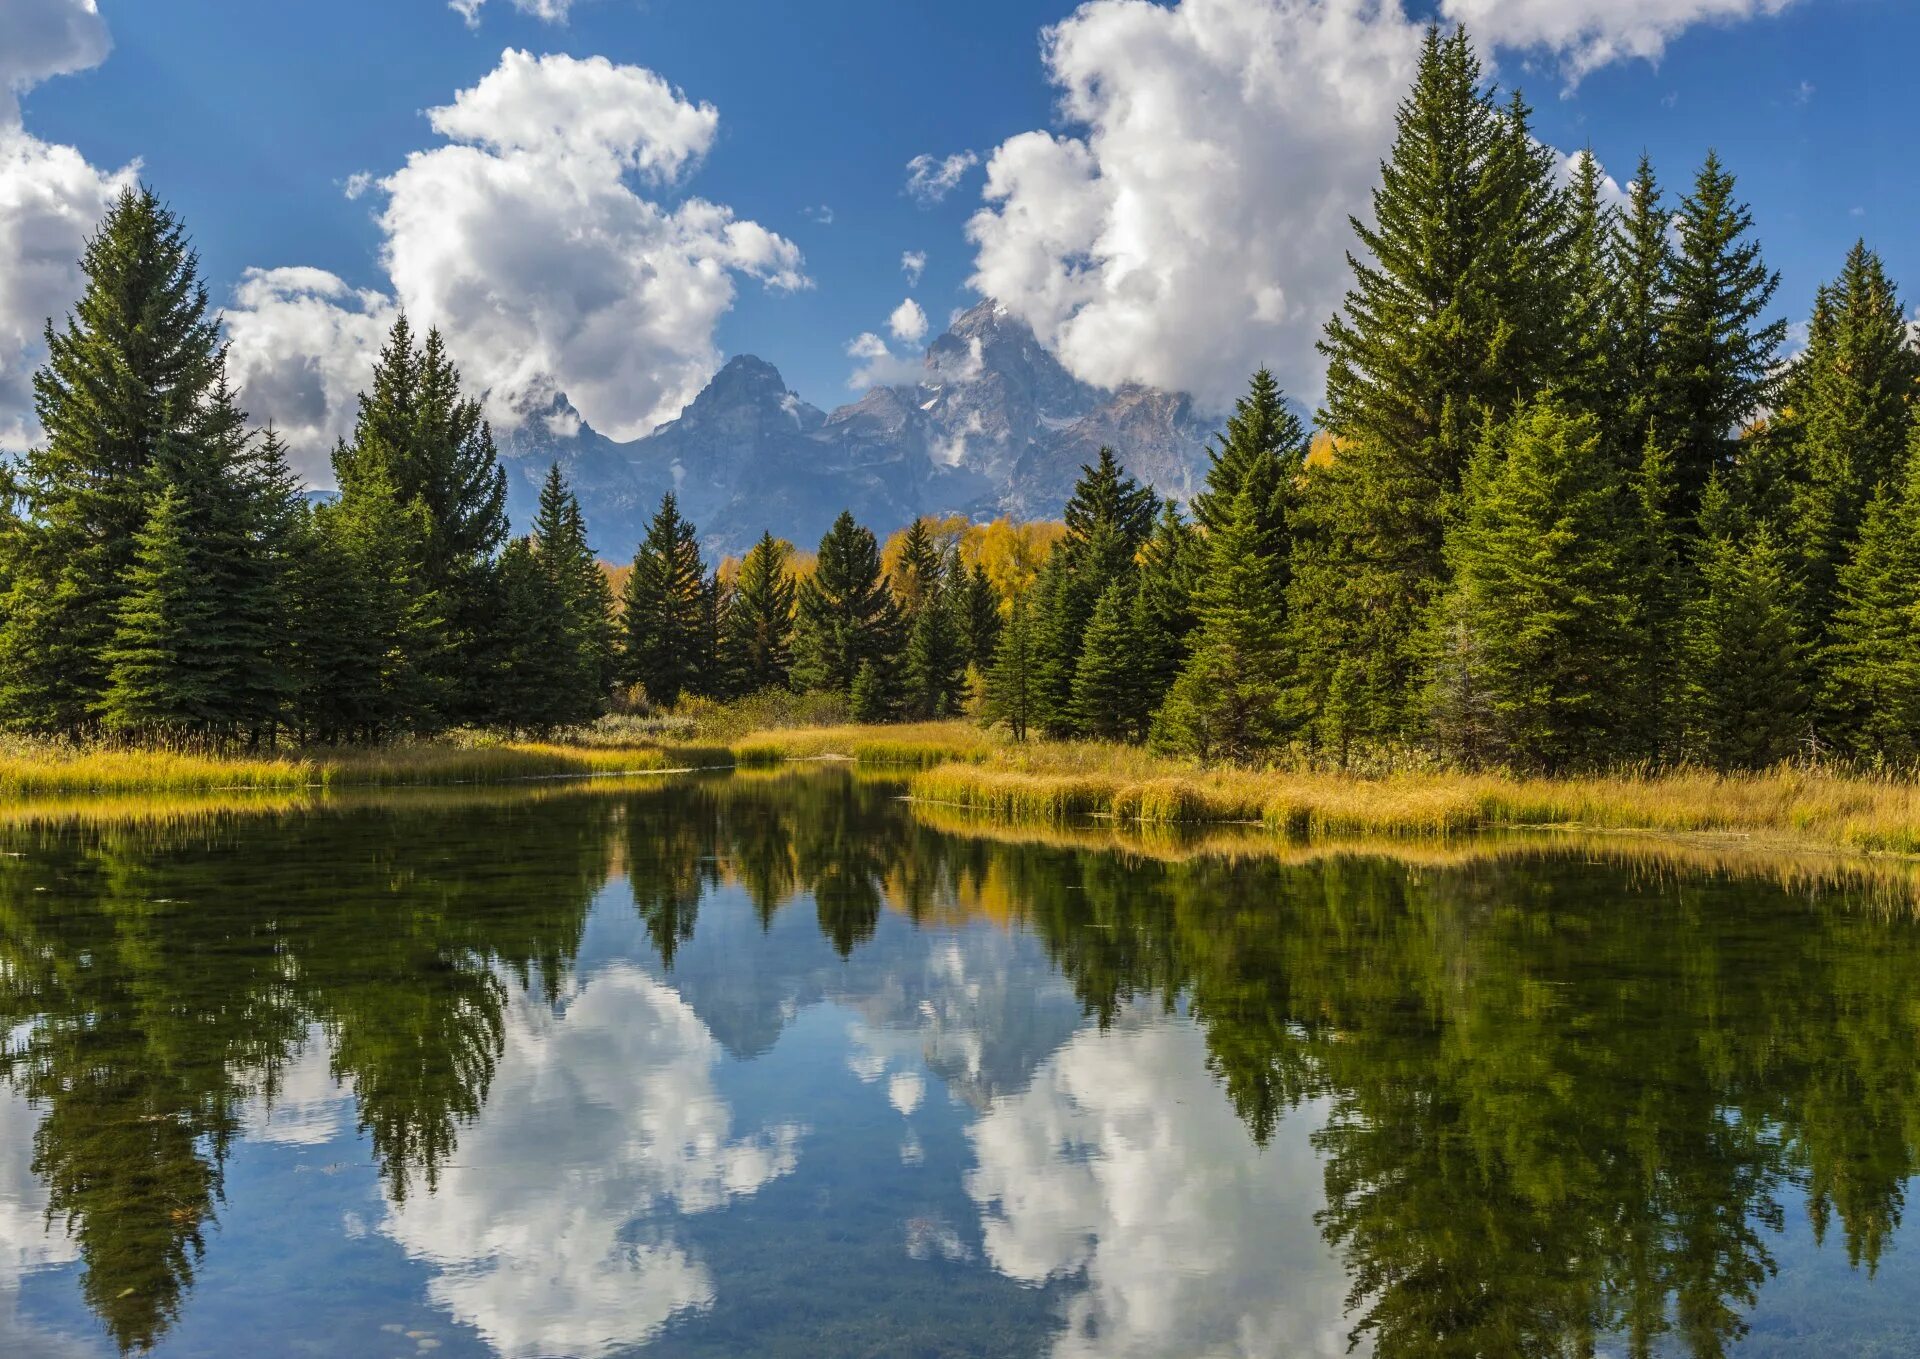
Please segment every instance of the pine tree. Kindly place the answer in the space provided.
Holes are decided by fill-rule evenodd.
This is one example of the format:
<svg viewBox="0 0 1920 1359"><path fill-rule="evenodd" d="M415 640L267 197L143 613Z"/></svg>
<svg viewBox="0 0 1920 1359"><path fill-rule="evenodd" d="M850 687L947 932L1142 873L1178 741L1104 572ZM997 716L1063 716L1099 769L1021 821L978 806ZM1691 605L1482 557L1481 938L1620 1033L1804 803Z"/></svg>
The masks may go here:
<svg viewBox="0 0 1920 1359"><path fill-rule="evenodd" d="M962 575L957 557L954 587L959 603L963 648L967 664L984 672L993 662L1002 625L1000 596L984 566L978 563Z"/></svg>
<svg viewBox="0 0 1920 1359"><path fill-rule="evenodd" d="M1263 368L1253 375L1247 395L1239 399L1216 449L1210 450L1205 489L1193 498L1192 509L1196 522L1209 533L1223 533L1233 514L1236 501L1250 472L1259 477L1255 499L1272 512L1278 530L1284 532L1288 501L1304 466L1310 438L1270 372Z"/></svg>
<svg viewBox="0 0 1920 1359"><path fill-rule="evenodd" d="M1190 655L1154 722L1155 743L1209 760L1247 761L1283 743L1293 725L1290 712L1291 670L1280 578L1284 569L1280 556L1266 550L1262 507L1250 485L1238 495L1230 521L1211 539L1207 571L1200 595L1201 624Z"/></svg>
<svg viewBox="0 0 1920 1359"><path fill-rule="evenodd" d="M1842 750L1864 761L1880 756L1903 765L1920 760L1920 434L1915 435L1902 486L1896 489L1883 484L1869 502L1850 558L1838 571L1837 604L1822 657L1821 714L1824 734Z"/></svg>
<svg viewBox="0 0 1920 1359"><path fill-rule="evenodd" d="M876 696L890 690L890 677L901 641L902 627L898 609L881 571L878 546L871 531L857 524L850 513L843 511L820 543L817 571L800 586L797 596L792 681L802 691L827 691L850 695L863 667L875 671L871 690Z"/></svg>
<svg viewBox="0 0 1920 1359"><path fill-rule="evenodd" d="M14 525L9 588L0 635L0 719L17 728L76 732L88 724L109 683L106 653L118 623L139 542L161 489L152 466L159 449L189 443L219 372L217 330L183 225L148 189L126 189L113 204L80 259L86 290L61 327L47 324L48 361L34 376L35 405L45 442L23 458L15 482L22 510Z"/></svg>
<svg viewBox="0 0 1920 1359"><path fill-rule="evenodd" d="M1702 541L1699 564L1700 590L1686 613L1684 660L1688 748L1718 769L1760 769L1792 756L1807 729L1805 651L1793 582L1786 557L1763 523L1734 533L1715 532ZM1725 495L1716 484L1707 493L1708 502ZM1710 523L1725 516L1716 508L1707 517Z"/></svg>
<svg viewBox="0 0 1920 1359"><path fill-rule="evenodd" d="M502 672L495 680L495 707L502 725L540 734L581 719L579 693L583 657L576 651L559 576L543 558L544 553L531 538L516 538L508 544L499 564L501 612L500 633L507 640Z"/></svg>
<svg viewBox="0 0 1920 1359"><path fill-rule="evenodd" d="M1618 339L1611 314L1615 299L1614 244L1618 230L1618 214L1603 196L1603 172L1590 147L1576 158L1568 201L1569 229L1567 240L1567 357L1558 390L1571 407L1593 412L1602 422L1603 433L1610 439L1618 439L1629 428L1623 392L1617 385ZM1642 449L1637 440L1614 448L1623 468L1631 468Z"/></svg>
<svg viewBox="0 0 1920 1359"><path fill-rule="evenodd" d="M109 685L97 708L108 729L148 738L205 731L221 707L223 674L217 644L211 642L219 612L218 601L191 550L185 499L171 486L160 495L136 540L136 556L117 616L114 636L103 656L109 666Z"/></svg>
<svg viewBox="0 0 1920 1359"><path fill-rule="evenodd" d="M935 588L932 593L922 596L910 627L904 664L905 704L908 717L923 719L943 718L959 710L963 692L966 663L964 644L955 610L955 602L944 589Z"/></svg>
<svg viewBox="0 0 1920 1359"><path fill-rule="evenodd" d="M1007 725L1016 742L1025 742L1029 728L1035 721L1036 633L1028 598L1022 593L1011 601L1005 627L1001 630L991 668L987 675L985 710L986 719L991 723Z"/></svg>
<svg viewBox="0 0 1920 1359"><path fill-rule="evenodd" d="M1712 472L1731 467L1743 429L1765 408L1773 387L1776 355L1786 333L1785 320L1761 322L1780 280L1763 264L1759 244L1750 238L1751 212L1734 198L1735 181L1711 152L1677 214L1678 245L1672 261L1672 295L1660 341L1661 365L1675 428L1660 434L1673 450L1678 511L1684 519L1696 511Z"/></svg>
<svg viewBox="0 0 1920 1359"><path fill-rule="evenodd" d="M1630 456L1644 451L1651 441L1677 438L1679 422L1669 411L1672 392L1664 374L1664 344L1672 302L1673 259L1669 236L1671 219L1650 158L1643 154L1627 192L1627 204L1614 223L1610 248L1610 285L1606 324L1611 340L1610 389L1622 406L1612 433L1617 447Z"/></svg>
<svg viewBox="0 0 1920 1359"><path fill-rule="evenodd" d="M1053 737L1073 736L1082 730L1073 691L1085 632L1099 596L1115 583L1132 584L1138 554L1152 533L1158 504L1156 495L1124 472L1110 448L1102 447L1094 464L1084 466L1063 512L1067 533L1044 564L1035 591L1038 665L1035 674L1036 720Z"/></svg>
<svg viewBox="0 0 1920 1359"><path fill-rule="evenodd" d="M1570 411L1553 398L1540 398L1505 426L1490 429L1475 462L1465 522L1448 544L1455 577L1432 622L1435 653L1428 696L1436 727L1463 722L1443 701L1449 695L1482 694L1491 718L1492 754L1513 763L1556 770L1599 764L1611 757L1632 677L1636 638L1631 561L1618 538L1621 491L1594 416Z"/></svg>
<svg viewBox="0 0 1920 1359"><path fill-rule="evenodd" d="M742 561L721 643L721 664L733 694L747 694L790 686L796 587L787 565L790 547L765 532Z"/></svg>
<svg viewBox="0 0 1920 1359"><path fill-rule="evenodd" d="M680 515L674 493L667 492L635 556L624 590L622 609L625 677L643 688L650 702L668 707L677 702L683 693L698 691L702 680L701 661L710 612L705 573L693 526Z"/></svg>
<svg viewBox="0 0 1920 1359"><path fill-rule="evenodd" d="M1767 437L1782 446L1772 464L1787 489L1784 519L1806 588L1807 615L1817 634L1823 631L1831 606L1837 571L1859 529L1864 508L1877 485L1897 484L1920 395L1920 354L1910 341L1907 317L1879 258L1860 241L1851 249L1840 277L1820 290L1815 304L1807 347L1782 382L1778 416Z"/></svg>
<svg viewBox="0 0 1920 1359"><path fill-rule="evenodd" d="M555 612L553 627L540 622L534 634L550 634L553 657L539 661L555 691L541 702L549 726L571 725L593 720L603 712L611 679L613 643L613 598L607 579L591 550L579 502L555 462L543 484L529 549L529 562L546 578L541 595ZM537 595L527 583L506 580L507 559L501 558L501 592L508 616L532 603ZM508 724L520 724L522 717L512 705L501 709ZM524 626L509 626L509 635L523 642L529 635Z"/></svg>
<svg viewBox="0 0 1920 1359"><path fill-rule="evenodd" d="M1140 553L1139 583L1135 595L1134 629L1138 648L1136 676L1147 712L1157 711L1189 656L1193 635L1198 623L1198 594L1206 570L1207 544L1194 525L1187 523L1171 501L1163 509L1152 536Z"/></svg>
<svg viewBox="0 0 1920 1359"><path fill-rule="evenodd" d="M1343 699L1369 736L1402 736L1414 721L1419 632L1449 572L1443 545L1478 432L1488 420L1501 420L1560 374L1568 317L1567 215L1546 154L1531 136L1522 102L1500 111L1482 86L1480 65L1463 30L1444 36L1430 27L1414 86L1398 113L1396 138L1373 198L1374 224L1352 223L1364 252L1348 259L1356 281L1319 347L1329 362L1323 424L1337 449L1333 464L1307 478L1298 519L1290 615L1299 646L1301 692L1312 709L1324 710L1334 674L1346 669Z"/></svg>
<svg viewBox="0 0 1920 1359"><path fill-rule="evenodd" d="M1130 580L1117 580L1099 595L1086 626L1073 678L1072 698L1077 730L1094 739L1114 741L1141 741L1151 712L1137 674L1139 645L1134 628L1134 589Z"/></svg>
<svg viewBox="0 0 1920 1359"><path fill-rule="evenodd" d="M902 616L910 623L939 590L943 582L942 552L925 517L916 517L910 525L902 542L891 585Z"/></svg>
<svg viewBox="0 0 1920 1359"><path fill-rule="evenodd" d="M889 720L892 715L891 688L882 666L873 659L866 659L861 662L849 692L850 714L856 722L879 723Z"/></svg>

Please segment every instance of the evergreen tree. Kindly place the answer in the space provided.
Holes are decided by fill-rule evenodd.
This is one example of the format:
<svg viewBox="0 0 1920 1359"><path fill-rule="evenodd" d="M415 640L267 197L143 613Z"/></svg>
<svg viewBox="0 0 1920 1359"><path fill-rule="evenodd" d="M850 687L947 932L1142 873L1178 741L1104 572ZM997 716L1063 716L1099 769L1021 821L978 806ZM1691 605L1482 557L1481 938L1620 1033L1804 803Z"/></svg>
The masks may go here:
<svg viewBox="0 0 1920 1359"><path fill-rule="evenodd" d="M1134 593L1131 580L1116 580L1101 593L1088 619L1073 678L1072 698L1078 731L1095 739L1129 741L1143 740L1151 710L1146 703L1147 695L1138 681L1139 642L1134 627Z"/></svg>
<svg viewBox="0 0 1920 1359"><path fill-rule="evenodd" d="M17 728L76 732L88 724L107 688L110 663L106 657L132 577L131 570L161 485L152 466L160 448L191 444L219 372L217 330L183 225L149 190L128 188L115 201L81 256L86 290L62 326L47 325L48 361L34 376L35 408L45 441L22 460L14 483L21 507L12 529L9 588L0 635L0 719Z"/></svg>
<svg viewBox="0 0 1920 1359"><path fill-rule="evenodd" d="M788 567L789 547L766 532L744 558L735 584L721 645L721 665L733 693L746 694L790 686L796 587Z"/></svg>
<svg viewBox="0 0 1920 1359"><path fill-rule="evenodd" d="M1207 543L1193 525L1186 522L1171 501L1163 509L1152 536L1140 553L1139 583L1134 595L1134 630L1138 649L1136 676L1147 712L1157 711L1190 654L1192 637L1198 622L1198 595L1207 564Z"/></svg>
<svg viewBox="0 0 1920 1359"><path fill-rule="evenodd" d="M1024 593L1011 600L1007 619L998 640L992 666L987 675L985 714L990 723L1005 724L1017 742L1025 742L1029 728L1035 721L1037 638L1029 601Z"/></svg>
<svg viewBox="0 0 1920 1359"><path fill-rule="evenodd" d="M1132 584L1138 554L1153 531L1158 497L1124 472L1111 450L1102 446L1094 464L1084 465L1064 512L1067 533L1044 564L1035 591L1038 663L1035 676L1036 718L1051 736L1072 736L1082 731L1074 689L1084 634L1099 596L1116 583Z"/></svg>
<svg viewBox="0 0 1920 1359"><path fill-rule="evenodd" d="M158 499L136 541L136 556L118 613L116 631L104 657L109 666L109 686L98 707L107 728L118 732L153 737L204 731L221 708L222 689L221 659L214 641L219 603L196 564L190 545L185 500L170 486Z"/></svg>
<svg viewBox="0 0 1920 1359"><path fill-rule="evenodd" d="M1915 408L1920 405L1920 355L1910 339L1907 317L1879 258L1860 241L1851 249L1840 277L1820 290L1815 303L1807 348L1794 363L1782 385L1778 415L1767 439L1781 447L1772 463L1787 491L1785 522L1806 588L1807 613L1817 633L1824 629L1840 565L1858 531L1865 507L1877 485L1898 483Z"/></svg>
<svg viewBox="0 0 1920 1359"><path fill-rule="evenodd" d="M1684 656L1689 749L1718 769L1754 769L1791 757L1807 729L1805 654L1793 581L1786 556L1763 523L1737 535L1716 531L1700 545L1699 591L1686 615ZM1708 489L1708 504L1724 494L1716 484ZM1725 517L1718 509L1706 517L1711 522Z"/></svg>
<svg viewBox="0 0 1920 1359"><path fill-rule="evenodd" d="M1261 506L1251 485L1238 495L1230 521L1210 542L1209 563L1200 598L1201 623L1193 648L1153 725L1156 744L1190 753L1203 760L1246 761L1283 743L1290 729L1291 670L1281 587L1283 559L1265 548Z"/></svg>
<svg viewBox="0 0 1920 1359"><path fill-rule="evenodd" d="M892 715L891 688L884 668L873 659L862 660L849 693L850 714L856 722L879 723L887 721Z"/></svg>
<svg viewBox="0 0 1920 1359"><path fill-rule="evenodd" d="M1617 471L1605 452L1595 417L1570 411L1553 398L1541 398L1503 427L1491 428L1475 463L1466 520L1448 545L1455 577L1432 622L1436 654L1428 698L1436 729L1475 730L1474 722L1447 703L1462 693L1484 696L1496 756L1518 764L1558 770L1601 763L1612 756L1632 678L1636 636L1628 548L1618 541L1620 494Z"/></svg>
<svg viewBox="0 0 1920 1359"><path fill-rule="evenodd" d="M1677 213L1677 243L1671 270L1672 296L1660 342L1663 372L1675 428L1660 433L1674 451L1677 509L1684 519L1696 511L1712 472L1733 466L1736 447L1747 425L1764 409L1772 392L1777 352L1786 335L1785 320L1762 322L1780 280L1763 265L1759 244L1750 238L1751 213L1734 198L1735 181L1711 152Z"/></svg>
<svg viewBox="0 0 1920 1359"><path fill-rule="evenodd" d="M1529 132L1523 103L1499 110L1482 86L1480 65L1463 30L1445 36L1430 27L1413 89L1399 110L1395 140L1373 198L1374 224L1352 223L1364 252L1349 259L1356 282L1319 345L1329 362L1323 424L1337 449L1332 465L1307 478L1298 524L1292 616L1304 699L1315 712L1325 709L1335 673L1346 669L1343 700L1369 736L1403 735L1413 720L1419 631L1448 572L1443 544L1479 428L1503 418L1559 374L1567 344L1566 211L1547 156Z"/></svg>
<svg viewBox="0 0 1920 1359"><path fill-rule="evenodd" d="M507 642L502 673L496 678L494 701L502 724L542 734L581 719L583 669L591 660L576 649L579 639L573 635L561 578L532 539L519 537L508 544L499 564L500 632Z"/></svg>
<svg viewBox="0 0 1920 1359"><path fill-rule="evenodd" d="M802 691L826 691L850 694L864 667L875 672L869 688L879 706L886 706L902 630L898 608L881 571L878 547L872 532L857 524L850 513L843 511L821 542L816 572L800 585L797 595L792 680Z"/></svg>
<svg viewBox="0 0 1920 1359"><path fill-rule="evenodd" d="M1838 572L1837 604L1824 651L1820 705L1825 735L1845 752L1865 761L1879 756L1904 765L1920 760L1920 434L1916 434L1901 487L1882 485L1868 504L1852 555Z"/></svg>
<svg viewBox="0 0 1920 1359"><path fill-rule="evenodd" d="M1669 236L1672 221L1650 159L1643 153L1627 191L1627 203L1614 222L1610 250L1610 286L1606 325L1611 340L1609 390L1621 404L1614 428L1615 444L1627 455L1642 453L1653 439L1669 440L1677 436L1679 421L1668 412L1672 393L1663 371L1665 338L1672 301L1673 259Z"/></svg>
<svg viewBox="0 0 1920 1359"><path fill-rule="evenodd" d="M1662 760L1675 751L1680 725L1683 617L1690 587L1681 558L1679 531L1672 513L1673 491L1671 461L1658 441L1650 437L1626 488L1629 499L1623 517L1627 554L1625 586L1635 605L1633 676L1621 707L1629 716L1622 733L1622 754Z"/></svg>
<svg viewBox="0 0 1920 1359"><path fill-rule="evenodd" d="M506 579L508 562L503 556L501 592L509 618L543 596L556 615L550 628L544 621L530 635L524 626L510 626L508 632L518 642L549 633L554 654L536 667L547 671L555 692L542 703L549 727L592 721L603 712L612 677L614 641L612 590L592 551L578 501L556 462L543 483L528 556L544 578L542 590ZM503 710L509 723L520 720L510 705Z"/></svg>
<svg viewBox="0 0 1920 1359"><path fill-rule="evenodd" d="M983 564L976 563L969 572L963 572L956 557L954 586L960 615L963 649L967 664L985 671L993 662L1002 625L1000 596Z"/></svg>
<svg viewBox="0 0 1920 1359"><path fill-rule="evenodd" d="M701 662L710 612L705 573L693 526L680 515L674 493L667 492L635 556L623 595L624 670L627 681L641 684L650 702L671 707L685 692L698 692L702 681Z"/></svg>
<svg viewBox="0 0 1920 1359"><path fill-rule="evenodd" d="M926 604L933 599L943 585L942 552L925 517L915 517L903 539L892 585L895 598L904 619L911 623Z"/></svg>
<svg viewBox="0 0 1920 1359"><path fill-rule="evenodd" d="M938 588L921 597L910 627L904 665L905 700L908 717L927 719L946 717L958 711L963 693L966 662L963 641L954 601L944 589Z"/></svg>
<svg viewBox="0 0 1920 1359"><path fill-rule="evenodd" d="M1303 467L1309 446L1309 437L1269 371L1263 368L1253 375L1247 395L1239 399L1216 449L1210 450L1205 489L1193 498L1192 509L1196 522L1209 533L1222 533L1231 519L1239 495L1250 474L1257 477L1255 500L1274 518L1276 531L1284 532L1288 502Z"/></svg>
<svg viewBox="0 0 1920 1359"><path fill-rule="evenodd" d="M1618 336L1611 316L1616 286L1613 252L1619 214L1603 199L1603 170L1590 148L1575 158L1572 187L1568 196L1567 279L1568 310L1566 323L1568 354L1559 390L1570 406L1593 412L1601 421L1604 435L1617 439L1628 429L1623 392L1616 385ZM1624 468L1631 467L1641 451L1638 441L1615 447Z"/></svg>

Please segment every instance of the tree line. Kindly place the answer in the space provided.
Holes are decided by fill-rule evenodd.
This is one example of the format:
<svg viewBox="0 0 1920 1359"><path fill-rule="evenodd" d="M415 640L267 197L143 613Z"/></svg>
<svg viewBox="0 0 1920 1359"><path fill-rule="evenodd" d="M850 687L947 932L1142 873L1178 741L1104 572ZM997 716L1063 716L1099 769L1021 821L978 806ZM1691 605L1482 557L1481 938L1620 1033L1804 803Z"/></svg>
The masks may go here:
<svg viewBox="0 0 1920 1359"><path fill-rule="evenodd" d="M1776 287L1730 173L1710 154L1685 194L1670 199L1646 158L1618 194L1589 153L1568 174L1532 133L1527 105L1488 84L1465 32L1431 29L1352 262L1352 287L1320 344L1329 368L1317 442L1268 372L1257 373L1212 450L1204 488L1187 506L1161 502L1104 448L1075 485L1062 533L1033 580L1006 590L922 519L886 564L874 533L842 514L806 574L770 532L735 567L710 568L672 493L663 498L618 597L592 554L579 504L555 466L528 536L508 541L504 475L487 425L438 336L396 321L334 463L339 499L310 506L273 431L251 430L226 379L224 353L182 224L147 190L123 194L86 249L86 292L49 344L34 390L45 442L8 470L0 538L0 722L25 731L242 742L382 740L477 724L541 731L594 719L623 685L657 704L782 688L839 693L864 721L982 712L1014 733L1152 743L1215 761L1298 755L1336 763L1418 747L1457 763L1568 770L1632 760L1755 768L1803 753L1911 765L1920 750L1920 347L1881 261L1861 243L1817 296L1803 351L1784 359L1785 321L1768 315Z"/></svg>

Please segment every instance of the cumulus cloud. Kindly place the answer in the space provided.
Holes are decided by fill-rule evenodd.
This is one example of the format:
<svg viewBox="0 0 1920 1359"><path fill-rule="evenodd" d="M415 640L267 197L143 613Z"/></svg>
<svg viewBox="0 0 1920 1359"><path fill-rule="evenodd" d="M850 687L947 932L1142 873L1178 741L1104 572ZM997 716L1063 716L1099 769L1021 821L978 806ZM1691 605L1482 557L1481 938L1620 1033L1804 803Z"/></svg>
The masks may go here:
<svg viewBox="0 0 1920 1359"><path fill-rule="evenodd" d="M1484 40L1510 47L1544 49L1562 57L1570 82L1612 61L1635 58L1657 60L1675 35L1700 22L1733 22L1781 12L1795 0L1442 0L1442 12Z"/></svg>
<svg viewBox="0 0 1920 1359"><path fill-rule="evenodd" d="M906 251L901 255L901 267L910 287L917 287L923 275L927 262L927 254L923 251Z"/></svg>
<svg viewBox="0 0 1920 1359"><path fill-rule="evenodd" d="M44 142L24 130L18 95L47 78L83 70L104 60L110 47L107 31L91 0L20 0L0 6L0 450L18 453L41 435L32 410L31 372L46 358L42 332L48 319L62 317L77 298L82 281L78 261L85 240L119 192L136 182L138 162L114 171L96 168L74 147Z"/></svg>
<svg viewBox="0 0 1920 1359"><path fill-rule="evenodd" d="M914 299L908 297L891 313L888 324L891 334L902 343L917 344L924 340L929 328L928 319L924 311Z"/></svg>
<svg viewBox="0 0 1920 1359"><path fill-rule="evenodd" d="M317 434L349 422L358 380L323 383L325 411L282 412L271 397L282 390L311 396L315 374L334 380L361 370L366 319L402 306L418 325L441 327L470 387L486 394L490 418L510 428L563 392L589 424L616 438L634 438L681 411L719 364L713 329L732 305L739 275L781 291L807 287L801 254L794 243L721 205L690 196L669 207L642 191L680 186L714 142L719 113L689 100L652 71L608 61L507 51L494 71L427 116L446 144L411 154L403 167L377 182L387 201L378 217L391 292L331 297L340 314L325 320L313 312L336 284L309 272L263 271L252 304L244 289L228 319L235 337L253 332L255 353L282 356L295 372L255 363L242 393L254 415ZM327 354L301 348L300 338L332 333L344 348Z"/></svg>
<svg viewBox="0 0 1920 1359"><path fill-rule="evenodd" d="M925 207L943 201L961 181L967 171L979 163L977 152L967 150L940 158L924 153L916 156L907 163L908 177L906 188L909 195Z"/></svg>
<svg viewBox="0 0 1920 1359"><path fill-rule="evenodd" d="M381 1231L437 1271L428 1290L433 1302L479 1332L500 1355L599 1355L643 1344L676 1315L713 1306L716 1282L699 1255L672 1235L675 1217L719 1210L795 1169L802 1128L784 1123L739 1135L712 1079L723 1049L679 995L627 964L616 964L589 978L561 1011L524 997L509 1011L506 1047L486 1107L461 1137L459 1161L444 1171L437 1190L391 1206Z"/></svg>
<svg viewBox="0 0 1920 1359"><path fill-rule="evenodd" d="M1107 388L1131 381L1187 390L1217 409L1238 393L1249 370L1266 363L1290 391L1311 401L1324 378L1313 344L1348 283L1344 254L1354 245L1348 216L1367 214L1380 159L1391 142L1394 111L1414 71L1422 29L1399 0L1184 0L1163 6L1128 0L1091 0L1042 36L1045 71L1059 90L1062 128L1021 133L1000 144L987 158L984 204L967 226L975 252L971 286L1009 306L1081 378ZM1562 59L1571 75L1624 56L1652 56L1687 23L1773 12L1791 0L1442 0L1444 16L1468 23L1485 49L1539 49Z"/></svg>

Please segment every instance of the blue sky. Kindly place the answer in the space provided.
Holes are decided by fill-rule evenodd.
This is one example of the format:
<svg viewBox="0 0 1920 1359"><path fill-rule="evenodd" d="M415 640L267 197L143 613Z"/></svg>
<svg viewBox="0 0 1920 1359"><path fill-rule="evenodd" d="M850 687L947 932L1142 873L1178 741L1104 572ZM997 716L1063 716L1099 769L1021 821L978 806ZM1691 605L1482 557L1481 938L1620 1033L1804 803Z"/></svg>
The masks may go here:
<svg viewBox="0 0 1920 1359"><path fill-rule="evenodd" d="M189 221L217 301L230 306L246 270L306 266L418 310L437 284L399 285L383 265L385 193L345 195L350 175L391 176L412 154L449 146L424 115L495 73L507 48L641 67L718 115L718 127L669 182L641 183L638 196L668 211L696 197L766 229L790 248L779 264L724 264L733 294L667 343L679 367L656 381L657 355L608 356L604 333L589 358L555 340L548 386L596 391L595 425L649 418L647 400L620 401L622 382L667 403L712 356L752 351L774 362L803 396L826 407L851 399L849 341L873 331L900 362L917 355L917 341L887 335L887 317L912 295L937 333L982 275L1085 377L1231 390L1254 361L1271 363L1312 400L1311 330L1340 281L1338 217L1371 177L1379 114L1303 131L1319 110L1386 78L1404 52L1399 13L1369 18L1370 0L1193 0L1144 18L1127 0L1099 0L1072 23L1073 37L1049 56L1041 31L1075 13L1068 3L672 0L484 0L471 23L440 0L348 0L263 5L254 0L97 0L112 50L93 68L45 78L22 94L24 133L48 147L71 147L104 178L131 162ZM1566 152L1589 144L1623 182L1643 146L1675 188L1713 145L1738 173L1795 319L1856 234L1865 234L1920 297L1920 158L1912 151L1912 54L1920 48L1920 4L1895 0L1451 0L1447 11L1476 26L1503 80L1522 83L1537 108L1541 137ZM1180 221L1182 147L1242 118L1234 84L1330 83L1289 107L1261 105L1225 140L1244 186L1209 184L1193 218ZM1038 157L995 207L988 240L968 239L995 149L1038 132L1088 145L1102 199L1050 144L1021 142ZM547 236L498 273L503 311L565 269ZM942 202L926 203L907 191L909 160L977 155ZM1130 238L1134 265L1086 273L1091 241ZM1192 88L1224 101L1183 122L1153 106ZM1275 47L1257 68L1235 66L1239 23ZM84 8L90 0L0 0L0 10ZM925 252L925 277L910 287L900 257ZM504 372L511 339L497 336L485 372ZM1334 9L1360 36L1311 16ZM1608 60L1619 47L1660 53ZM274 354L300 342L279 329ZM560 7L563 22L524 11Z"/></svg>

